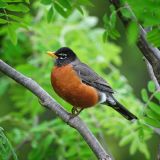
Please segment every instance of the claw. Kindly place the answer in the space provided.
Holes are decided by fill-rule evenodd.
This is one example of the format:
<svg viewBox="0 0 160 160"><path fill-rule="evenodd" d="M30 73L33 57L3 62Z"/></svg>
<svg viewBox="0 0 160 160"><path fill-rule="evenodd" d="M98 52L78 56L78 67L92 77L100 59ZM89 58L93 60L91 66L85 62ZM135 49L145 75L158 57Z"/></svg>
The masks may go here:
<svg viewBox="0 0 160 160"><path fill-rule="evenodd" d="M77 107L73 107L71 111L71 113L67 122L67 124L69 124L70 120L74 118L80 114L84 108L82 108L78 110L78 108Z"/></svg>
<svg viewBox="0 0 160 160"><path fill-rule="evenodd" d="M81 108L79 111L77 107L73 107L71 111L73 116L74 116L74 117L79 115L84 108Z"/></svg>

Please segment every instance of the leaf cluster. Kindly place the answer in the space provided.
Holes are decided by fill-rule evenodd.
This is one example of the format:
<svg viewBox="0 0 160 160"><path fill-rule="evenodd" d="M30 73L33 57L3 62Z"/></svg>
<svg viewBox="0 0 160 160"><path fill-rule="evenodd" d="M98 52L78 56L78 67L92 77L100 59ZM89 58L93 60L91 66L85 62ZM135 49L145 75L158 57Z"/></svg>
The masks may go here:
<svg viewBox="0 0 160 160"><path fill-rule="evenodd" d="M5 135L3 131L3 128L0 127L0 159L4 160L8 159L12 157L13 159L14 160L18 160L17 156L7 137Z"/></svg>
<svg viewBox="0 0 160 160"><path fill-rule="evenodd" d="M160 117L159 119L160 113L160 103L159 105L160 99L160 91L156 89L155 85L153 81L150 81L148 84L147 89L149 90L143 89L141 93L142 93L142 97L144 102L145 102L145 108L144 112L145 116L144 119L145 123L154 127L159 128L160 128Z"/></svg>
<svg viewBox="0 0 160 160"><path fill-rule="evenodd" d="M159 18L160 20L160 13L159 8L160 2L156 0L147 0L143 1L137 0L121 0L121 7L117 10L116 11L112 5L110 6L111 10L111 12L110 16L105 16L104 18L105 30L104 35L104 39L110 38L115 39L119 38L120 37L120 33L117 30L116 22L117 22L116 16L115 14L119 12L121 12L122 15L125 19L130 21L130 23L128 26L128 30L126 33L128 41L129 44L132 45L136 43L139 33L139 24L143 26L147 31L147 39L153 46L158 47L160 46L160 42L159 38L160 34L160 29L159 27L160 23ZM133 12L133 13L129 10L131 9ZM128 7L129 5L130 9Z"/></svg>
<svg viewBox="0 0 160 160"><path fill-rule="evenodd" d="M17 43L17 35L16 33L18 28L26 28L28 23L26 19L23 18L25 14L29 11L29 7L30 3L29 0L0 0L0 25L2 26L0 31L0 35L4 35L7 34L10 39L14 45L15 44Z"/></svg>

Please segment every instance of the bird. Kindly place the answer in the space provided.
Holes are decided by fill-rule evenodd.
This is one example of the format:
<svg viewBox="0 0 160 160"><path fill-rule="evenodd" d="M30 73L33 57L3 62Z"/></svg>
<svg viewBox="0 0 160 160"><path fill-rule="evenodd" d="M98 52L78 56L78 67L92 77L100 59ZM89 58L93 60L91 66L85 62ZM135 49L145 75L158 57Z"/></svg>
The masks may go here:
<svg viewBox="0 0 160 160"><path fill-rule="evenodd" d="M113 97L114 92L106 80L105 80L100 76L86 64L81 62L74 51L71 49L67 47L61 47L61 48L54 52L50 51L47 52L49 56L53 57L55 59L54 62L54 67L52 68L51 75L51 84L55 92L63 99L69 103L73 106L71 111L72 115L76 116L79 115L82 110L88 108L92 107L98 104L103 104L108 106L112 108L118 112L125 118L130 121L138 119L137 118L137 117L125 108L122 104L118 102L114 96Z"/></svg>

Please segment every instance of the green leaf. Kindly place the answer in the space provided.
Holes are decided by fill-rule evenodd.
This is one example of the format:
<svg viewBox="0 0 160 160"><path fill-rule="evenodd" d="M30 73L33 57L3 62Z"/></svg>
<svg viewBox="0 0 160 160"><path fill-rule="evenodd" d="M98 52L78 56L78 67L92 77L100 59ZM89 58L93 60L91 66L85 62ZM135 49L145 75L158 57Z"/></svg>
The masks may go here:
<svg viewBox="0 0 160 160"><path fill-rule="evenodd" d="M112 3L109 7L110 11L113 12L115 11L115 8L113 4Z"/></svg>
<svg viewBox="0 0 160 160"><path fill-rule="evenodd" d="M8 27L8 34L10 39L15 46L17 43L17 37L16 30L16 26L12 24L9 24Z"/></svg>
<svg viewBox="0 0 160 160"><path fill-rule="evenodd" d="M158 28L156 28L151 31L147 33L147 40L151 43L156 47L160 47L160 37L159 39L160 35L160 29Z"/></svg>
<svg viewBox="0 0 160 160"><path fill-rule="evenodd" d="M151 118L156 120L160 120L160 116L154 111L148 108L147 108L145 112L147 116Z"/></svg>
<svg viewBox="0 0 160 160"><path fill-rule="evenodd" d="M108 32L106 31L104 31L103 36L103 42L107 42L106 41L108 37Z"/></svg>
<svg viewBox="0 0 160 160"><path fill-rule="evenodd" d="M8 18L9 17L13 20L18 22L22 22L23 20L23 18L19 17L14 15L8 14Z"/></svg>
<svg viewBox="0 0 160 160"><path fill-rule="evenodd" d="M56 1L54 4L55 8L59 14L60 13L63 17L67 18L67 14L64 10L62 6L61 8L61 4L60 6Z"/></svg>
<svg viewBox="0 0 160 160"><path fill-rule="evenodd" d="M78 6L76 7L81 14L84 15L84 13L82 7Z"/></svg>
<svg viewBox="0 0 160 160"><path fill-rule="evenodd" d="M1 83L0 88L0 96L2 96L5 92L8 87L9 83L6 79L2 78L0 78L0 85Z"/></svg>
<svg viewBox="0 0 160 160"><path fill-rule="evenodd" d="M0 18L0 24L4 24L8 23L8 21L4 19Z"/></svg>
<svg viewBox="0 0 160 160"><path fill-rule="evenodd" d="M11 4L6 7L6 9L10 11L21 12L25 13L29 11L29 10L28 6L25 5L21 3L19 4Z"/></svg>
<svg viewBox="0 0 160 160"><path fill-rule="evenodd" d="M148 90L152 93L155 91L156 87L153 81L149 81L148 86Z"/></svg>
<svg viewBox="0 0 160 160"><path fill-rule="evenodd" d="M110 16L110 22L111 28L114 28L116 24L116 17L117 19L116 10L115 12L114 10Z"/></svg>
<svg viewBox="0 0 160 160"><path fill-rule="evenodd" d="M125 7L121 8L120 9L120 10L123 16L126 18L130 19L132 17L132 13L130 12L128 8L123 8Z"/></svg>
<svg viewBox="0 0 160 160"><path fill-rule="evenodd" d="M156 92L154 96L157 100L160 100L160 91L158 92Z"/></svg>
<svg viewBox="0 0 160 160"><path fill-rule="evenodd" d="M117 12L113 11L109 19L106 13L103 17L104 25L106 31L105 32L103 35L103 40L106 39L108 38L106 37L111 37L112 39L116 39L120 37L120 35L118 31L115 27L116 19L116 13Z"/></svg>
<svg viewBox="0 0 160 160"><path fill-rule="evenodd" d="M79 3L85 6L85 5L88 6L92 6L93 7L94 6L92 2L89 0L78 0L78 4Z"/></svg>
<svg viewBox="0 0 160 160"><path fill-rule="evenodd" d="M139 150L145 155L147 159L150 159L150 154L146 144L145 143L141 143L139 147Z"/></svg>
<svg viewBox="0 0 160 160"><path fill-rule="evenodd" d="M150 108L152 110L156 113L160 115L160 105L157 105L157 104L153 102L149 102L148 105Z"/></svg>
<svg viewBox="0 0 160 160"><path fill-rule="evenodd" d="M144 120L146 123L154 127L159 128L160 128L160 121L152 119L148 117L145 117Z"/></svg>
<svg viewBox="0 0 160 160"><path fill-rule="evenodd" d="M146 89L142 89L141 94L142 98L144 102L147 102L149 98L148 99L148 95Z"/></svg>
<svg viewBox="0 0 160 160"><path fill-rule="evenodd" d="M50 22L51 22L51 21L53 17L54 11L53 10L53 6L51 6L48 12L47 17L47 21Z"/></svg>
<svg viewBox="0 0 160 160"><path fill-rule="evenodd" d="M68 0L58 0L58 4L59 2L63 7L68 9L71 10L72 8Z"/></svg>
<svg viewBox="0 0 160 160"><path fill-rule="evenodd" d="M132 141L130 149L130 154L133 155L136 151L138 147L137 139L136 138Z"/></svg>
<svg viewBox="0 0 160 160"><path fill-rule="evenodd" d="M13 148L8 139L3 132L3 130L4 129L0 128L0 158L1 156L2 160L6 160L9 159L10 154L11 155L13 160L18 160L17 156Z"/></svg>
<svg viewBox="0 0 160 160"><path fill-rule="evenodd" d="M131 134L127 134L129 135L126 135L120 140L119 145L122 146L126 145L127 144L131 141L133 140L133 135Z"/></svg>
<svg viewBox="0 0 160 160"><path fill-rule="evenodd" d="M5 2L1 0L0 1L0 8L5 8L8 4Z"/></svg>
<svg viewBox="0 0 160 160"><path fill-rule="evenodd" d="M120 37L120 33L114 28L115 29L112 29L108 31L109 33L109 35L112 39L116 39Z"/></svg>
<svg viewBox="0 0 160 160"><path fill-rule="evenodd" d="M132 45L133 44L135 44L137 40L139 32L139 28L136 22L131 22L128 27L127 32L128 32L127 35L128 43Z"/></svg>
<svg viewBox="0 0 160 160"><path fill-rule="evenodd" d="M26 3L30 4L30 0L25 0Z"/></svg>
<svg viewBox="0 0 160 160"><path fill-rule="evenodd" d="M45 5L48 5L52 3L52 0L41 0L41 3Z"/></svg>
<svg viewBox="0 0 160 160"><path fill-rule="evenodd" d="M109 19L106 13L103 17L103 21L106 26L106 22L108 26Z"/></svg>

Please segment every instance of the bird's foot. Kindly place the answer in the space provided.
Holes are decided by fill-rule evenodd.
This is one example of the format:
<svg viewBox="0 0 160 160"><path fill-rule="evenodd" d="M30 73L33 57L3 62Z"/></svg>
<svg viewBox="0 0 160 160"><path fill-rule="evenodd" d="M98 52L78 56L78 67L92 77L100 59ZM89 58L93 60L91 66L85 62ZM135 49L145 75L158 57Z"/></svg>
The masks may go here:
<svg viewBox="0 0 160 160"><path fill-rule="evenodd" d="M78 109L77 107L73 107L69 116L69 118L67 122L68 125L70 121L70 120L76 117L81 113L84 108Z"/></svg>
<svg viewBox="0 0 160 160"><path fill-rule="evenodd" d="M73 107L71 111L72 112L72 116L75 116L73 118L79 115L84 108L78 109L77 107Z"/></svg>

